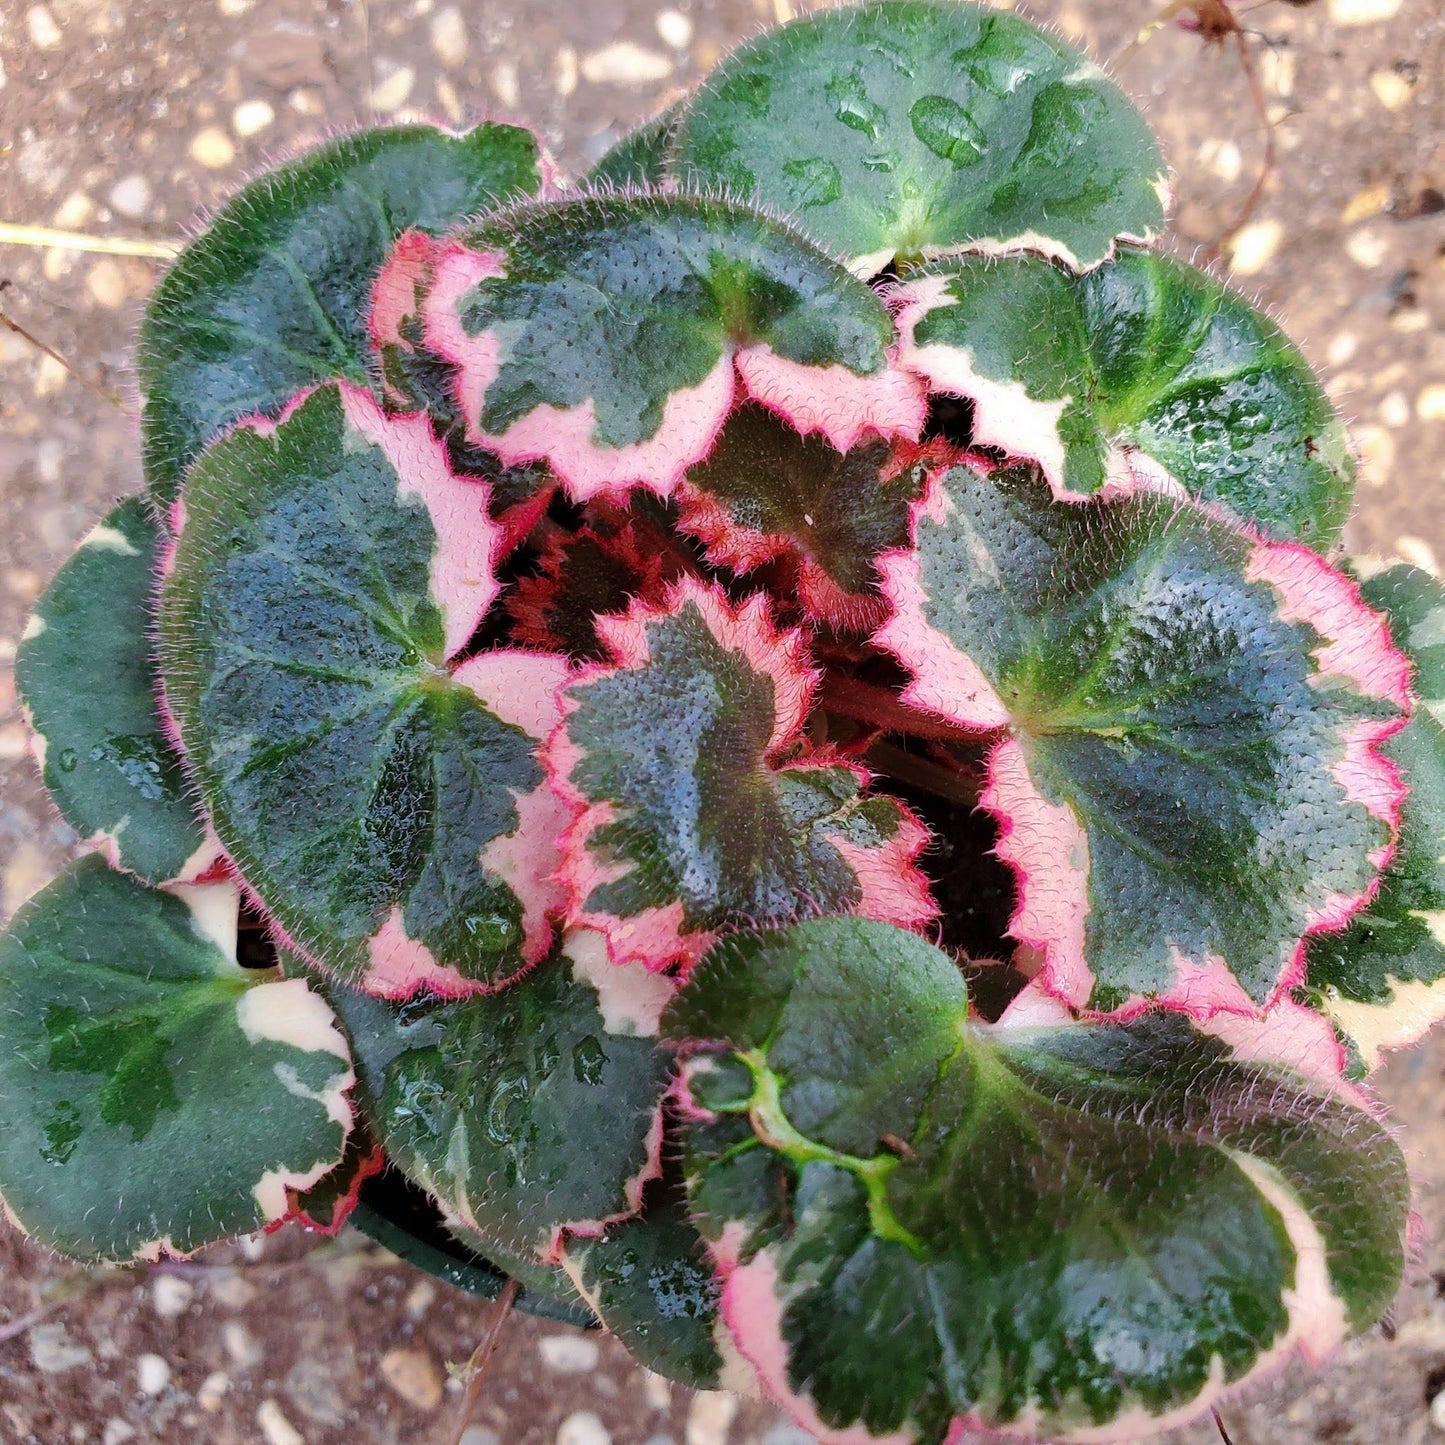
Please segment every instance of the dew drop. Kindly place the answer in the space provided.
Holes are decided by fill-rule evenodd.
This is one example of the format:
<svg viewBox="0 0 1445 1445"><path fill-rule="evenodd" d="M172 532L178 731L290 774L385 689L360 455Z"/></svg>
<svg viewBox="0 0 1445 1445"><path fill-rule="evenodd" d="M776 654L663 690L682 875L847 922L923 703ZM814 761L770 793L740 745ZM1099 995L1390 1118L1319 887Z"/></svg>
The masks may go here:
<svg viewBox="0 0 1445 1445"><path fill-rule="evenodd" d="M983 131L972 119L964 107L948 97L934 95L920 98L910 110L910 119L915 136L934 154L961 169L977 164L985 152L985 137Z"/></svg>
<svg viewBox="0 0 1445 1445"><path fill-rule="evenodd" d="M578 1082L593 1086L602 1082L604 1068L607 1062L607 1055L596 1037L588 1035L573 1046L573 1059L574 1074Z"/></svg>
<svg viewBox="0 0 1445 1445"><path fill-rule="evenodd" d="M782 168L784 175L794 183L793 193L797 206L812 207L829 204L843 198L842 174L834 163L821 157L787 162Z"/></svg>
<svg viewBox="0 0 1445 1445"><path fill-rule="evenodd" d="M845 125L866 135L875 143L879 138L886 115L882 107L870 98L860 77L855 72L832 79L825 87L827 96L833 104L836 118Z"/></svg>

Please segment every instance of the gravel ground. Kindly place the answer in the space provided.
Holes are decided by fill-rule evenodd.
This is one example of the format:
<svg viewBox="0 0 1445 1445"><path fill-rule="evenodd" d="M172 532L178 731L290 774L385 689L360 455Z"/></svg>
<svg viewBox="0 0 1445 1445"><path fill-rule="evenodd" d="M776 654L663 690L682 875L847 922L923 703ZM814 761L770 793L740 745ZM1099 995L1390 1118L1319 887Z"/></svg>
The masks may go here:
<svg viewBox="0 0 1445 1445"><path fill-rule="evenodd" d="M0 220L151 241L173 239L263 161L337 127L396 114L524 119L539 129L566 172L578 174L634 121L668 102L740 37L793 6L786 0L678 0L665 10L634 0L49 0L0 0ZM6 1230L0 1234L0 1442L206 1441L367 1445L442 1440L458 1394L444 1366L466 1359L491 1307L398 1266L355 1234L316 1248L296 1233L212 1251L200 1261L145 1272L85 1274L55 1261ZM1365 468L1352 544L1431 566L1445 553L1439 470L1445 439L1445 21L1438 0L1322 0L1298 6L1242 0L1280 158L1260 206L1221 263L1298 337L1355 423ZM29 608L57 564L112 500L139 486L128 355L139 309L161 269L156 260L0 244L0 305L122 404L107 402L19 338L0 330L0 917L7 916L73 852L75 840L48 808L27 755L9 668ZM1354 1344L1317 1377L1299 1367L1225 1416L1234 1445L1445 1441L1445 1043L1438 1039L1391 1061L1378 1085L1405 1126L1421 1182L1419 1259L1390 1329ZM672 1389L632 1367L616 1342L524 1318L510 1323L468 1445L803 1444L807 1438L757 1404ZM1168 28L1123 60L1120 78L1148 108L1179 176L1178 248L1204 248L1238 211L1260 163L1263 139L1236 54ZM1153 10L1150 0L1041 0L1023 9L1116 58ZM1218 1439L1212 1425L1177 1436L1182 1445Z"/></svg>

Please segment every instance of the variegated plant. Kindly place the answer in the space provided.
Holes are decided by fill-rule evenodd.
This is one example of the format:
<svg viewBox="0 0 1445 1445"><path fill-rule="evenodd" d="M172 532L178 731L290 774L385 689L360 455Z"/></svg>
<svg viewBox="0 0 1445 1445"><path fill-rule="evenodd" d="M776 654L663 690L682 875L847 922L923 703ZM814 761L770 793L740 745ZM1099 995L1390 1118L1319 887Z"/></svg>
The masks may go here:
<svg viewBox="0 0 1445 1445"><path fill-rule="evenodd" d="M1354 477L1344 428L1302 357L1273 323L1208 275L1150 247L1165 222L1166 171L1140 115L1084 56L1005 11L951 0L887 0L805 16L741 47L693 94L566 187L522 129L392 126L329 142L248 185L185 251L152 298L138 354L148 495L122 503L85 541L40 602L16 663L41 767L61 813L94 850L23 909L0 944L0 1195L25 1230L78 1258L139 1259L294 1219L334 1230L382 1165L426 1192L457 1247L595 1315L652 1368L687 1383L762 1390L823 1441L945 1442L979 1426L1011 1437L1122 1441L1186 1418L1299 1351L1314 1360L1379 1321L1401 1284L1411 1195L1401 1152L1362 1078L1445 1011L1445 591L1424 574L1353 567L1338 553Z"/></svg>

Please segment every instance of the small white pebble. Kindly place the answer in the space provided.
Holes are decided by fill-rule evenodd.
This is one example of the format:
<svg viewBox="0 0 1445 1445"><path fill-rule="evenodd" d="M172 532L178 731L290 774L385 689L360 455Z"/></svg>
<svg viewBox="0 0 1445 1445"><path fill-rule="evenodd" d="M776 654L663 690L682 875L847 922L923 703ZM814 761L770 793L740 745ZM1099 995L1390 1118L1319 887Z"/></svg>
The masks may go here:
<svg viewBox="0 0 1445 1445"><path fill-rule="evenodd" d="M631 86L645 86L664 79L672 73L673 62L661 53L643 48L630 41L620 41L587 55L581 62L581 74L589 83Z"/></svg>
<svg viewBox="0 0 1445 1445"><path fill-rule="evenodd" d="M577 53L571 46L564 46L558 51L554 61L554 85L560 97L566 98L574 93L578 84L579 68Z"/></svg>
<svg viewBox="0 0 1445 1445"><path fill-rule="evenodd" d="M1408 78L1392 68L1374 70L1369 77L1370 88L1381 105L1391 112L1399 111L1407 105L1415 93L1415 85Z"/></svg>
<svg viewBox="0 0 1445 1445"><path fill-rule="evenodd" d="M1430 1403L1429 1412L1431 1423L1436 1429L1445 1431L1445 1389L1434 1396Z"/></svg>
<svg viewBox="0 0 1445 1445"><path fill-rule="evenodd" d="M1347 204L1341 214L1341 222L1346 225L1353 225L1378 215L1385 210L1391 199L1391 187L1385 184L1376 184L1365 188L1355 194Z"/></svg>
<svg viewBox="0 0 1445 1445"><path fill-rule="evenodd" d="M415 1409L428 1413L437 1409L442 1402L445 1380L441 1369L430 1353L422 1349L391 1349L379 1361L380 1373L387 1383L398 1395Z"/></svg>
<svg viewBox="0 0 1445 1445"><path fill-rule="evenodd" d="M691 41L694 29L693 23L689 17L674 9L666 9L657 14L655 22L657 32L663 43L676 50L685 50Z"/></svg>
<svg viewBox="0 0 1445 1445"><path fill-rule="evenodd" d="M1374 269L1382 263L1388 253L1388 243L1382 232L1370 227L1362 227L1350 233L1346 239L1344 248L1347 255L1358 265L1365 269Z"/></svg>
<svg viewBox="0 0 1445 1445"><path fill-rule="evenodd" d="M259 1261L264 1257L266 1246L266 1237L262 1231L238 1237L234 1242L245 1260L254 1263Z"/></svg>
<svg viewBox="0 0 1445 1445"><path fill-rule="evenodd" d="M238 17L246 13L254 4L254 0L218 0L218 9L223 16L230 18Z"/></svg>
<svg viewBox="0 0 1445 1445"><path fill-rule="evenodd" d="M104 257L91 265L86 278L87 289L94 302L107 309L117 310L124 304L127 294L126 278L121 266L112 258Z"/></svg>
<svg viewBox="0 0 1445 1445"><path fill-rule="evenodd" d="M1232 140L1221 140L1210 138L1200 145L1198 158L1221 179L1227 183L1232 183L1238 179L1242 171L1242 157L1239 146Z"/></svg>
<svg viewBox="0 0 1445 1445"><path fill-rule="evenodd" d="M231 1387L231 1381L223 1371L215 1371L208 1375L197 1392L196 1399L199 1406L208 1413L214 1413L219 1410L224 1397Z"/></svg>
<svg viewBox="0 0 1445 1445"><path fill-rule="evenodd" d="M1416 400L1416 412L1421 421L1445 421L1445 384L1432 384L1422 389Z"/></svg>
<svg viewBox="0 0 1445 1445"><path fill-rule="evenodd" d="M1397 539L1395 550L1401 558L1412 565L1439 576L1439 565L1434 549L1423 539L1413 535L1405 534Z"/></svg>
<svg viewBox="0 0 1445 1445"><path fill-rule="evenodd" d="M390 114L399 110L410 97L415 81L415 72L412 66L400 66L373 88L370 97L370 104L375 110Z"/></svg>
<svg viewBox="0 0 1445 1445"><path fill-rule="evenodd" d="M1245 276L1255 275L1264 269L1275 256L1284 237L1284 227L1278 220L1266 219L1249 223L1239 231L1230 244L1231 266L1235 274Z"/></svg>
<svg viewBox="0 0 1445 1445"><path fill-rule="evenodd" d="M670 1408L672 1395L670 1382L664 1377L649 1370L644 1370L644 1397L649 1407L656 1411L665 1411Z"/></svg>
<svg viewBox="0 0 1445 1445"><path fill-rule="evenodd" d="M1391 19L1400 11L1403 0L1329 0L1329 17L1335 24L1349 26L1377 23Z"/></svg>
<svg viewBox="0 0 1445 1445"><path fill-rule="evenodd" d="M228 1354L235 1364L243 1368L249 1367L259 1363L263 1356L263 1350L246 1327L239 1322L232 1321L225 1325L223 1331L223 1343Z"/></svg>
<svg viewBox="0 0 1445 1445"><path fill-rule="evenodd" d="M1381 421L1388 427L1398 429L1408 425L1411 417L1411 409L1408 399L1403 391L1397 389L1386 395L1381 401L1378 409Z"/></svg>
<svg viewBox="0 0 1445 1445"><path fill-rule="evenodd" d="M194 1290L190 1282L177 1276L162 1274L155 1278L152 1288L153 1305L157 1314L166 1319L175 1319L185 1311L193 1298Z"/></svg>
<svg viewBox="0 0 1445 1445"><path fill-rule="evenodd" d="M140 1356L137 1362L137 1379L140 1390L148 1396L157 1396L167 1388L171 1379L171 1367L162 1356L152 1353L147 1353Z"/></svg>
<svg viewBox="0 0 1445 1445"><path fill-rule="evenodd" d="M437 1298L437 1289L429 1279L421 1279L409 1291L404 1300L404 1309L409 1318L417 1321L426 1314Z"/></svg>
<svg viewBox="0 0 1445 1445"><path fill-rule="evenodd" d="M203 129L194 137L189 148L191 158L208 169L222 169L232 164L235 158L235 146L229 136L220 128L212 126Z"/></svg>
<svg viewBox="0 0 1445 1445"><path fill-rule="evenodd" d="M305 1445L305 1439L287 1418L276 1400L266 1399L257 1410L256 1418L268 1445Z"/></svg>
<svg viewBox="0 0 1445 1445"><path fill-rule="evenodd" d="M63 42L63 33L55 21L49 9L44 5L32 5L26 13L26 24L30 41L37 49L46 50L58 47Z"/></svg>
<svg viewBox="0 0 1445 1445"><path fill-rule="evenodd" d="M567 1416L558 1428L555 1438L555 1445L611 1445L610 1433L596 1414L589 1411L577 1411Z"/></svg>
<svg viewBox="0 0 1445 1445"><path fill-rule="evenodd" d="M85 226L94 214L94 204L84 191L74 191L57 209L52 219L53 226L60 229L73 229Z"/></svg>
<svg viewBox="0 0 1445 1445"><path fill-rule="evenodd" d="M484 1426L474 1424L467 1427L460 1438L459 1445L500 1445L500 1440L496 1432Z"/></svg>
<svg viewBox="0 0 1445 1445"><path fill-rule="evenodd" d="M469 38L465 21L462 15L455 7L450 6L434 15L430 25L430 38L433 51L444 66L449 69L457 68L464 62L469 48Z"/></svg>
<svg viewBox="0 0 1445 1445"><path fill-rule="evenodd" d="M238 136L248 138L269 127L275 121L275 112L270 103L263 99L254 99L243 102L236 106L232 114L232 125Z"/></svg>
<svg viewBox="0 0 1445 1445"><path fill-rule="evenodd" d="M1358 339L1353 332L1341 332L1332 339L1326 353L1326 359L1331 366L1337 367L1345 365L1355 356L1358 350Z"/></svg>
<svg viewBox="0 0 1445 1445"><path fill-rule="evenodd" d="M520 102L520 88L517 67L511 61L501 60L492 67L489 78L492 88L502 105L510 110L515 110Z"/></svg>
<svg viewBox="0 0 1445 1445"><path fill-rule="evenodd" d="M538 1349L544 1362L551 1370L566 1374L584 1373L595 1369L598 1363L600 1351L596 1341L583 1335L556 1335L543 1337L538 1343Z"/></svg>
<svg viewBox="0 0 1445 1445"><path fill-rule="evenodd" d="M108 197L109 203L114 210L127 217L136 218L143 216L150 207L152 192L150 184L143 174L134 173L121 179L111 190Z"/></svg>
<svg viewBox="0 0 1445 1445"><path fill-rule="evenodd" d="M455 87L447 77L439 76L435 83L435 92L440 103L454 125L460 126L464 118L464 110Z"/></svg>
<svg viewBox="0 0 1445 1445"><path fill-rule="evenodd" d="M739 1404L738 1397L726 1391L700 1391L693 1398L689 1407L685 1435L686 1445L725 1445L729 1430L737 1413Z"/></svg>
<svg viewBox="0 0 1445 1445"><path fill-rule="evenodd" d="M1392 479L1397 453L1396 440L1386 428L1371 424L1354 427L1351 435L1360 458L1360 480L1367 486L1382 487Z"/></svg>
<svg viewBox="0 0 1445 1445"><path fill-rule="evenodd" d="M102 1436L102 1445L123 1445L136 1437L137 1431L127 1421L119 1417L112 1417L106 1424Z"/></svg>

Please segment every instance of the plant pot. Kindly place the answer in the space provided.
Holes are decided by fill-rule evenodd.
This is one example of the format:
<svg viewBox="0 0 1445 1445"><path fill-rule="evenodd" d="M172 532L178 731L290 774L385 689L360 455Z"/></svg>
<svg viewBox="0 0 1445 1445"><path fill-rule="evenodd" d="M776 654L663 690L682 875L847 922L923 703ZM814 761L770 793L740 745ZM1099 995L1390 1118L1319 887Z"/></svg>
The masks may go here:
<svg viewBox="0 0 1445 1445"><path fill-rule="evenodd" d="M467 1249L444 1230L440 1213L430 1198L397 1171L389 1168L363 1182L358 1203L348 1220L361 1232L404 1261L449 1284L483 1298L497 1299L509 1276L493 1262ZM537 1316L585 1328L599 1328L596 1318L582 1303L523 1286L515 1300L515 1308Z"/></svg>

